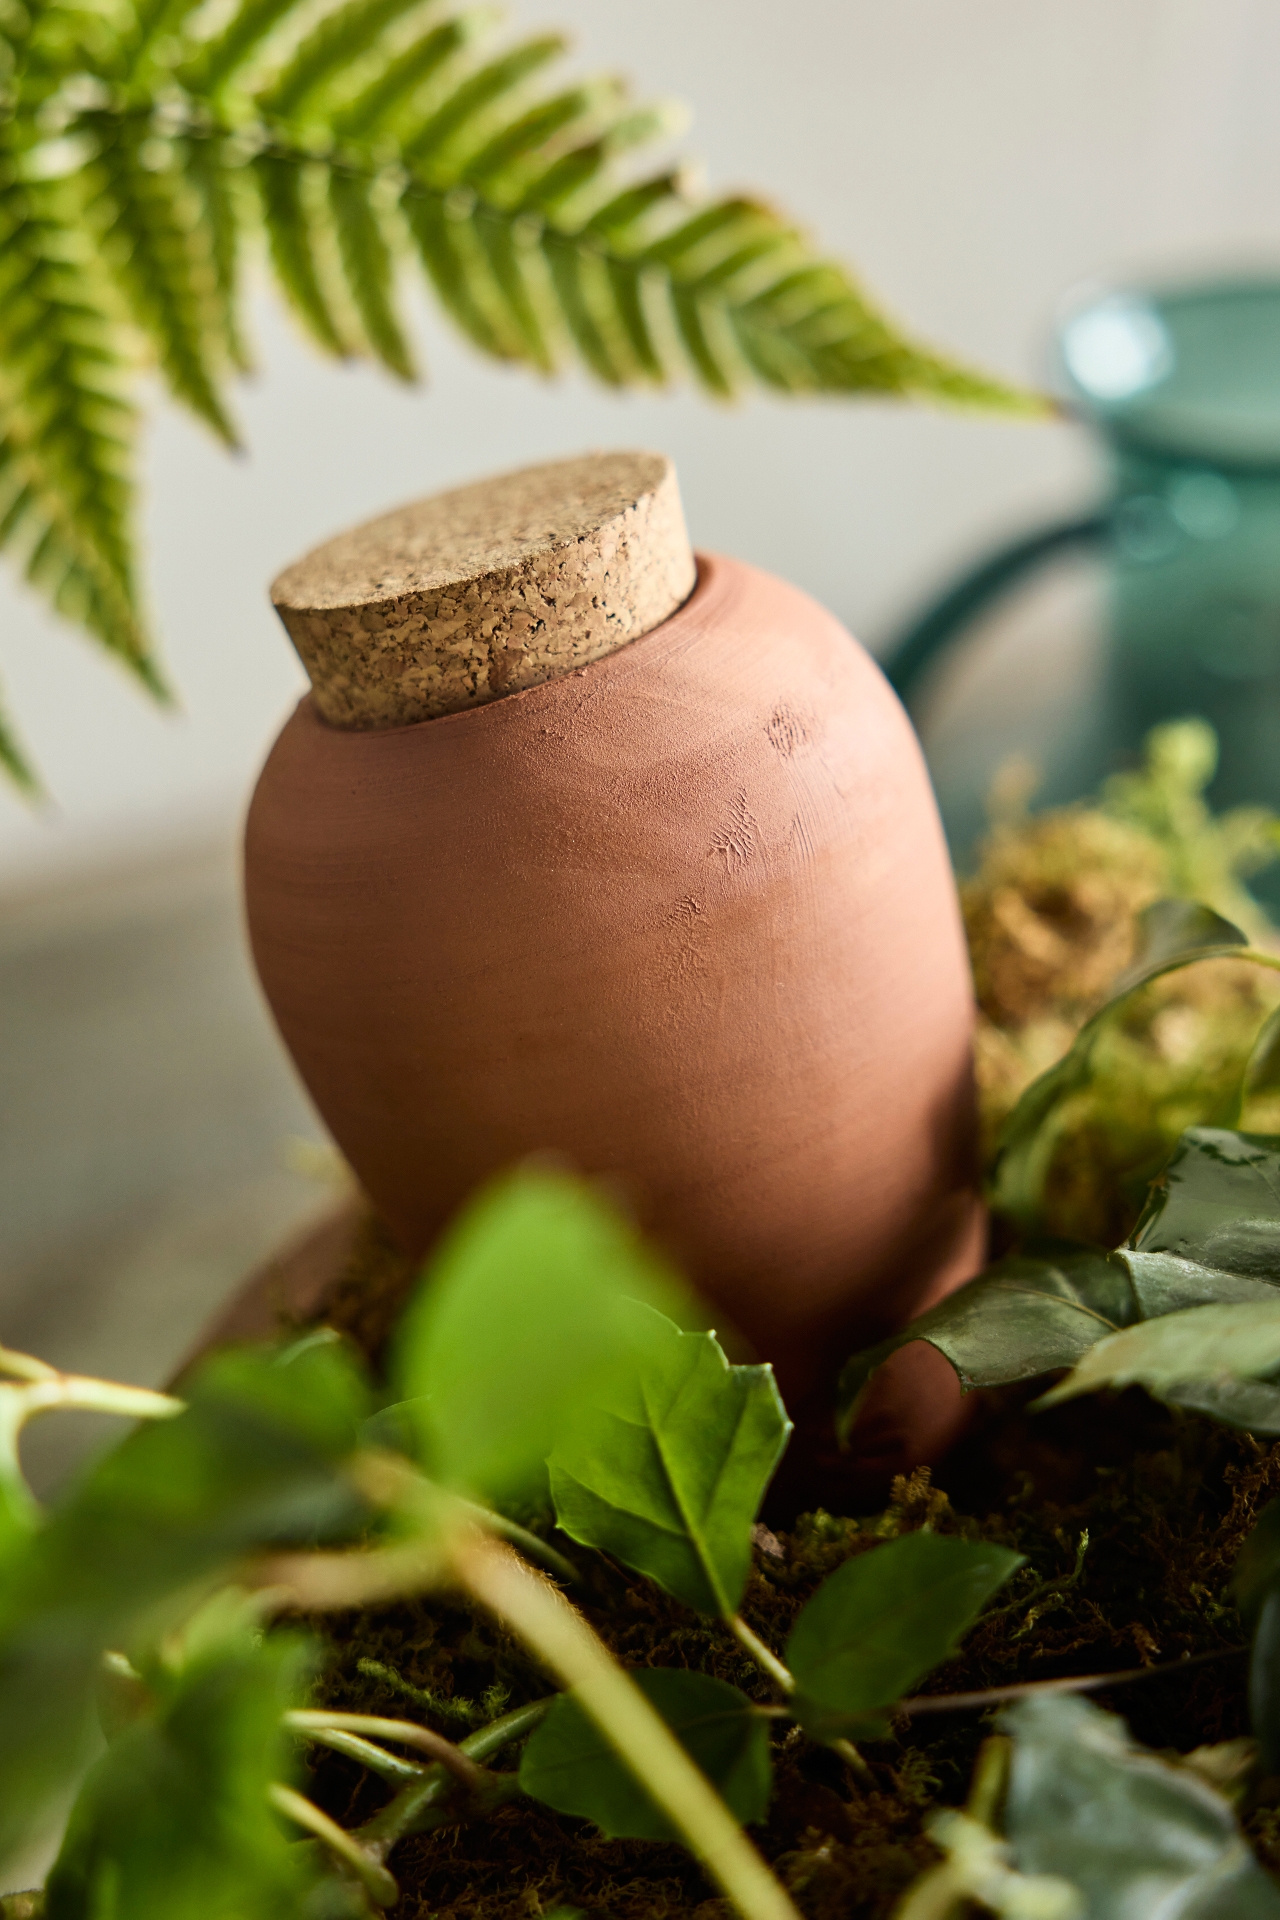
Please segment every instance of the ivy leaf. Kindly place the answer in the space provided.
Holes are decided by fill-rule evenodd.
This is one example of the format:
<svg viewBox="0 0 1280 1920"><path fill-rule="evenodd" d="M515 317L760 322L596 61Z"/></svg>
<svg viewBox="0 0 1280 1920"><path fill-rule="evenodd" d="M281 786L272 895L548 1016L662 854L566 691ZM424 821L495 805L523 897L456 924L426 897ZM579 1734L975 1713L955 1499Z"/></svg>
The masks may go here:
<svg viewBox="0 0 1280 1920"><path fill-rule="evenodd" d="M1246 934L1208 907L1190 900L1165 900L1154 903L1138 916L1138 949L1132 964L1117 978L1108 1001L1080 1030L1065 1056L1027 1087L1001 1129L991 1187L992 1206L1027 1231L1033 1231L1038 1219L1043 1188L1056 1137L1051 1121L1061 1104L1090 1080L1093 1051L1101 1031L1135 993L1160 976L1202 959L1225 956L1248 944Z"/></svg>
<svg viewBox="0 0 1280 1920"><path fill-rule="evenodd" d="M331 1339L310 1338L282 1355L246 1350L213 1355L183 1384L187 1410L171 1420L139 1427L91 1470L9 1560L0 1605L0 1860L27 1837L46 1803L83 1754L101 1656L106 1648L127 1645L145 1617L162 1632L175 1599L201 1582L225 1576L245 1553L256 1548L351 1536L365 1512L339 1469L356 1444L358 1423L368 1412L368 1389L345 1350Z"/></svg>
<svg viewBox="0 0 1280 1920"><path fill-rule="evenodd" d="M1280 1370L1280 1293L1273 1289L1273 1299L1248 1305L1209 1305L1165 1315L1099 1340L1065 1378L1033 1405L1044 1409L1100 1388L1141 1384L1157 1398L1200 1407L1228 1423L1261 1432L1280 1432L1280 1389L1254 1385Z"/></svg>
<svg viewBox="0 0 1280 1920"><path fill-rule="evenodd" d="M527 1743L518 1775L523 1791L558 1811L592 1820L609 1837L672 1841L678 1836L570 1693L560 1697ZM741 1824L765 1818L772 1782L767 1720L737 1688L702 1672L651 1668L629 1676L660 1714Z"/></svg>
<svg viewBox="0 0 1280 1920"><path fill-rule="evenodd" d="M200 1648L177 1674L161 1668L150 1674L156 1708L124 1729L92 1769L77 1798L45 1893L45 1920L93 1920L110 1911L137 1920L274 1920L297 1911L317 1866L292 1845L268 1805L267 1786L293 1772L281 1728L282 1711L300 1702L311 1662L306 1645L294 1636L273 1635L261 1640L245 1629L235 1639Z"/></svg>
<svg viewBox="0 0 1280 1920"><path fill-rule="evenodd" d="M846 1734L869 1738L885 1729L885 1712L927 1673L949 1658L992 1594L1024 1563L1024 1555L996 1546L917 1531L848 1560L823 1582L797 1617L786 1646L785 1659L798 1685L792 1702L801 1724L819 1740Z"/></svg>
<svg viewBox="0 0 1280 1920"><path fill-rule="evenodd" d="M697 1611L729 1617L737 1610L751 1564L751 1525L791 1431L770 1366L731 1366L713 1334L682 1332L668 1320L639 1308L635 1318L661 1323L645 1330L637 1366L626 1369L559 1442L548 1463L558 1523L576 1541L612 1554Z"/></svg>
<svg viewBox="0 0 1280 1920"><path fill-rule="evenodd" d="M1134 1345L1106 1349L1122 1357L1142 1350L1141 1326L1195 1310L1257 1307L1266 1317L1280 1298L1280 1139L1203 1126L1186 1131L1161 1174L1130 1239L1114 1253L1056 1242L1007 1258L927 1312L896 1336L849 1361L840 1380L840 1423L847 1432L874 1372L892 1352L915 1338L925 1339L948 1357L966 1390L1028 1379L1045 1372L1084 1365L1097 1344L1133 1329ZM1268 1431L1280 1408L1276 1392L1228 1369L1223 1385L1213 1383L1209 1361L1175 1381L1165 1367L1161 1396L1257 1431ZM1210 1321L1190 1323L1208 1334Z"/></svg>
<svg viewBox="0 0 1280 1920"><path fill-rule="evenodd" d="M661 1316L636 1316L631 1301L671 1306L677 1291L667 1268L586 1184L567 1175L526 1168L492 1184L464 1210L434 1257L401 1324L393 1367L401 1399L412 1402L429 1471L447 1485L496 1498L535 1483L567 1423L631 1361L641 1365L646 1345L661 1338Z"/></svg>
<svg viewBox="0 0 1280 1920"><path fill-rule="evenodd" d="M1074 1883L1084 1895L1089 1920L1136 1920L1136 1916L1177 1913L1181 1920L1280 1920L1280 1893L1256 1861L1227 1801L1191 1769L1173 1764L1134 1744L1123 1721L1082 1699L1057 1696L1023 1701L1003 1715L1000 1723L1014 1739L1004 1824L1020 1872L1060 1876Z"/></svg>

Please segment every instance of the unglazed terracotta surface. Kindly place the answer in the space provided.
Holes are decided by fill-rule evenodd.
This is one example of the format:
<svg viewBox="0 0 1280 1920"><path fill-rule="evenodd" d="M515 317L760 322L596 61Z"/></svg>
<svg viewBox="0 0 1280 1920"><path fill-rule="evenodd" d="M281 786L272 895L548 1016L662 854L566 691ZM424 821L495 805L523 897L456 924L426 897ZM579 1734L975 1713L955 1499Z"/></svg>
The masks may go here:
<svg viewBox="0 0 1280 1920"><path fill-rule="evenodd" d="M532 1151L552 1149L591 1174L605 1175L796 1397L829 1380L850 1350L899 1325L979 1265L983 1222L974 1188L970 978L949 863L915 735L877 666L830 615L794 587L732 559L702 555L694 595L658 629L579 671L488 705L391 731L337 731L304 698L272 751L250 808L245 879L253 952L278 1024L321 1113L371 1196L409 1248L422 1250L481 1179ZM939 1450L957 1419L953 1385L922 1409L922 1458Z"/></svg>

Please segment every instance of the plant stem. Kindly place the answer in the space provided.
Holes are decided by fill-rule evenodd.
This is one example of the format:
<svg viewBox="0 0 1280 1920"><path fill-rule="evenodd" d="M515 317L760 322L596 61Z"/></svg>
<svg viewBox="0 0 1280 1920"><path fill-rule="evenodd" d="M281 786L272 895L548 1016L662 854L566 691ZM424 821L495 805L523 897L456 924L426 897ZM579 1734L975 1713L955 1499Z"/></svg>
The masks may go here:
<svg viewBox="0 0 1280 1920"><path fill-rule="evenodd" d="M453 1818L452 1809L446 1804L453 1789L454 1779L438 1765L422 1770L421 1780L405 1786L391 1802L356 1831L354 1838L376 1857L384 1859L396 1842L412 1833L428 1830ZM459 1750L474 1762L484 1761L512 1741L522 1737L541 1721L557 1696L550 1696L505 1714L459 1743ZM506 1777L490 1775L490 1781Z"/></svg>
<svg viewBox="0 0 1280 1920"><path fill-rule="evenodd" d="M464 1753L444 1736L418 1724L402 1720L361 1714L322 1710L292 1710L285 1713L284 1722L291 1730L305 1732L335 1731L389 1739L417 1748L450 1771L469 1793L481 1792L485 1783L485 1773Z"/></svg>
<svg viewBox="0 0 1280 1920"><path fill-rule="evenodd" d="M477 1534L457 1534L451 1544L451 1562L459 1582L512 1629L575 1693L581 1706L746 1920L800 1920L793 1903L697 1766L588 1625L555 1588L505 1548Z"/></svg>
<svg viewBox="0 0 1280 1920"><path fill-rule="evenodd" d="M864 1786L874 1785L874 1777L869 1765L854 1743L846 1738L835 1738L824 1743L842 1759Z"/></svg>
<svg viewBox="0 0 1280 1920"><path fill-rule="evenodd" d="M268 1797L276 1809L317 1838L356 1873L376 1904L385 1908L393 1905L399 1900L399 1887L386 1866L363 1849L356 1840L311 1801L288 1786L277 1782L268 1786Z"/></svg>
<svg viewBox="0 0 1280 1920"><path fill-rule="evenodd" d="M397 1787L421 1781L428 1775L428 1767L419 1763L408 1761L360 1736L340 1730L324 1728L309 1731L306 1736L310 1741L324 1745L370 1770Z"/></svg>
<svg viewBox="0 0 1280 1920"><path fill-rule="evenodd" d="M754 1632L740 1615L735 1613L726 1617L726 1623L734 1635L759 1666L767 1673L784 1695L789 1695L795 1691L795 1679L785 1665Z"/></svg>
<svg viewBox="0 0 1280 1920"><path fill-rule="evenodd" d="M1044 1694L1086 1692L1173 1674L1206 1663L1249 1652L1248 1646L1241 1645L1199 1653L1156 1666L1023 1683L971 1692L913 1697L895 1702L891 1713L911 1716L979 1708Z"/></svg>

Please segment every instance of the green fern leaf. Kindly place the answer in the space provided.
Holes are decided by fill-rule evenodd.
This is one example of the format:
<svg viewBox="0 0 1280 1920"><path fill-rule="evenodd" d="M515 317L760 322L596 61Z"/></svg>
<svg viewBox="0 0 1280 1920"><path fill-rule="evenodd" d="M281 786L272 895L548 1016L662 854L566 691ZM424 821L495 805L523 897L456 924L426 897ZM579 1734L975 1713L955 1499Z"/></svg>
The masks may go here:
<svg viewBox="0 0 1280 1920"><path fill-rule="evenodd" d="M164 372L171 392L207 422L228 447L238 445L237 435L220 398L219 381L227 345L228 300L213 249L213 235L203 219L202 195L188 173L191 142L160 137L151 130L150 118L100 119L99 165L109 212L102 225L110 227L109 256L133 319L150 344Z"/></svg>
<svg viewBox="0 0 1280 1920"><path fill-rule="evenodd" d="M14 179L14 155L9 151L6 183L0 187L0 480L4 487L5 544L23 550L27 575L158 691L160 684L137 610L129 544L130 473L136 414L120 388L127 363L109 289L91 243L92 230L82 182L25 183Z"/></svg>
<svg viewBox="0 0 1280 1920"><path fill-rule="evenodd" d="M329 196L340 255L350 296L370 347L391 373L408 382L416 378L412 357L393 307L395 267L378 202L379 184L335 166L329 172Z"/></svg>
<svg viewBox="0 0 1280 1920"><path fill-rule="evenodd" d="M423 4L423 0L348 0L322 19L296 48L283 68L256 100L260 111L270 117L296 121L304 120L324 105L336 84L343 81L397 19Z"/></svg>
<svg viewBox="0 0 1280 1920"><path fill-rule="evenodd" d="M239 333L240 263L253 230L263 232L280 289L310 336L328 355L370 354L402 380L415 371L395 300L402 259L415 256L452 321L485 355L550 372L571 356L612 387L665 381L684 368L711 394L726 397L751 380L773 391L920 395L987 406L1035 408L1038 404L915 346L868 301L854 281L769 206L740 196L696 205L674 169L629 181L620 159L670 131L665 110L633 107L612 79L541 88L540 75L563 51L559 35L539 35L490 52L491 13L431 0L0 0L0 541L48 596L159 689L132 583L131 466L135 416L124 386L136 337L148 347L173 393L230 442L224 376L247 363ZM30 775L11 731L0 716L0 763L18 780Z"/></svg>
<svg viewBox="0 0 1280 1920"><path fill-rule="evenodd" d="M335 308L323 260L323 250L329 234L319 219L317 201L328 169L316 162L270 152L259 155L253 165L272 257L282 289L307 330L322 349L344 359L356 351L351 336Z"/></svg>

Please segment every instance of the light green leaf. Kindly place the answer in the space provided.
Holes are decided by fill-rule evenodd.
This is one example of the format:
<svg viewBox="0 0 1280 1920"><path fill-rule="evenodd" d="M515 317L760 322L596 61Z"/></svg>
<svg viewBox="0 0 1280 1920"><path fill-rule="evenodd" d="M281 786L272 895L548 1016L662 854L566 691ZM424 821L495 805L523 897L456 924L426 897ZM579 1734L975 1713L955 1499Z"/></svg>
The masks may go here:
<svg viewBox="0 0 1280 1920"><path fill-rule="evenodd" d="M1145 909L1138 919L1138 950L1132 963L1114 983L1108 1002L1082 1027L1064 1057L1028 1086L1002 1127L991 1188L992 1205L1028 1232L1035 1230L1043 1187L1055 1141L1051 1120L1062 1102L1087 1083L1091 1075L1093 1050L1101 1031L1134 993L1161 975L1206 958L1226 956L1248 943L1245 933L1207 907L1188 900L1163 900Z"/></svg>
<svg viewBox="0 0 1280 1920"><path fill-rule="evenodd" d="M569 1421L659 1334L660 1322L635 1314L630 1301L670 1307L678 1296L671 1273L590 1187L568 1175L526 1168L494 1183L466 1208L433 1258L399 1331L394 1369L401 1399L417 1402L427 1468L444 1482L461 1490L497 1497L536 1480Z"/></svg>
<svg viewBox="0 0 1280 1920"><path fill-rule="evenodd" d="M672 1841L679 1837L570 1693L560 1697L526 1746L518 1774L522 1790L558 1811L591 1820L611 1837ZM738 1689L705 1673L653 1668L633 1673L630 1677L675 1734L741 1824L765 1818L772 1785L767 1721Z"/></svg>
<svg viewBox="0 0 1280 1920"><path fill-rule="evenodd" d="M1164 1913L1182 1920L1280 1920L1280 1893L1257 1863L1227 1801L1200 1776L1134 1744L1123 1722L1084 1700L1058 1696L1024 1700L1001 1717L1014 1742L1004 1824L1020 1872L1061 1876L1084 1893L1089 1920L1142 1920Z"/></svg>
<svg viewBox="0 0 1280 1920"><path fill-rule="evenodd" d="M357 1444L358 1427L369 1411L367 1387L341 1345L311 1340L277 1357L269 1351L232 1350L210 1357L182 1386L188 1409L173 1419L138 1428L61 1500L10 1567L0 1594L0 1770L0 1861L27 1837L41 1809L84 1753L102 1652L129 1644L144 1618L163 1632L169 1607L201 1582L225 1576L254 1548L352 1537L367 1516L340 1468Z"/></svg>
<svg viewBox="0 0 1280 1920"><path fill-rule="evenodd" d="M1230 1405L1228 1389L1233 1383L1263 1380L1280 1369L1280 1292L1273 1299L1248 1305L1205 1305L1161 1316L1104 1338L1093 1345L1067 1376L1034 1404L1044 1408L1102 1388L1141 1384L1159 1399L1175 1398L1182 1387L1194 1392L1199 1382L1222 1392L1221 1405ZM1274 1411L1280 1415L1280 1393L1273 1393Z"/></svg>
<svg viewBox="0 0 1280 1920"><path fill-rule="evenodd" d="M278 1920L297 1911L308 1883L315 1880L319 1866L292 1846L267 1804L268 1784L290 1776L294 1762L281 1731L281 1713L300 1702L311 1659L303 1642L276 1634L263 1641L244 1631L204 1646L176 1673L157 1668L149 1677L157 1698L154 1711L124 1729L91 1771L77 1799L46 1891L45 1920L99 1920L109 1912L137 1920Z"/></svg>
<svg viewBox="0 0 1280 1920"><path fill-rule="evenodd" d="M793 1704L802 1724L819 1739L881 1730L885 1710L951 1655L990 1597L1024 1562L1023 1555L994 1545L917 1532L850 1558L823 1582L802 1610L790 1633L784 1658L798 1685Z"/></svg>
<svg viewBox="0 0 1280 1920"><path fill-rule="evenodd" d="M737 1610L750 1567L752 1522L791 1431L770 1366L731 1366L712 1333L687 1333L645 1309L636 1309L636 1320L660 1323L645 1328L636 1365L625 1369L558 1443L548 1463L558 1523L574 1540L606 1552L653 1579L692 1609L728 1617Z"/></svg>

